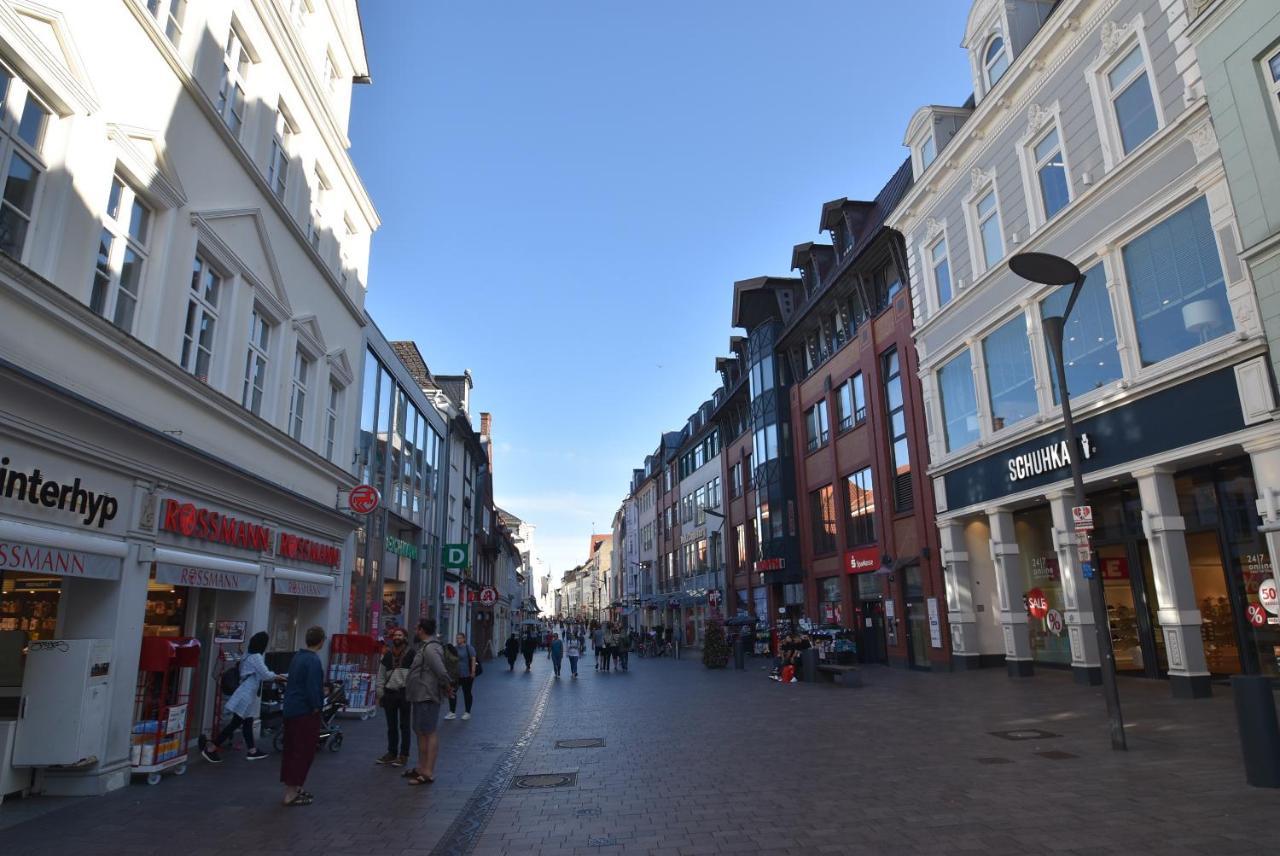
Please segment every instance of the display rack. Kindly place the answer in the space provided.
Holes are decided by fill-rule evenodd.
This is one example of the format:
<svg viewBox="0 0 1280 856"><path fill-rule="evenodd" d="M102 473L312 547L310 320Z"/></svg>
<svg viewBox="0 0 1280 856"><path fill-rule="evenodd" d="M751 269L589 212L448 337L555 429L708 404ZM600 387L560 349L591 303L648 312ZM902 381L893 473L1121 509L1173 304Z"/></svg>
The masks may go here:
<svg viewBox="0 0 1280 856"><path fill-rule="evenodd" d="M223 718L223 708L229 697L224 694L221 688L223 674L228 670L233 669L238 670L242 656L241 643L216 643L217 652L215 659L217 666L213 673L214 702L211 707L207 733L213 734L220 731Z"/></svg>
<svg viewBox="0 0 1280 856"><path fill-rule="evenodd" d="M192 717L191 692L194 671L199 663L200 645L197 639L148 636L142 639L131 742L131 764L133 773L147 776L147 784L154 785L160 781L162 772L171 770L176 776L185 773L188 757L188 737Z"/></svg>
<svg viewBox="0 0 1280 856"><path fill-rule="evenodd" d="M840 665L850 665L856 660L856 632L840 625L824 625L810 629L808 634L818 654L820 660L834 662Z"/></svg>
<svg viewBox="0 0 1280 856"><path fill-rule="evenodd" d="M372 636L356 634L337 634L332 637L328 677L332 681L340 683L344 689L348 703L343 713L366 720L376 714L376 680L379 657L382 651L382 645Z"/></svg>

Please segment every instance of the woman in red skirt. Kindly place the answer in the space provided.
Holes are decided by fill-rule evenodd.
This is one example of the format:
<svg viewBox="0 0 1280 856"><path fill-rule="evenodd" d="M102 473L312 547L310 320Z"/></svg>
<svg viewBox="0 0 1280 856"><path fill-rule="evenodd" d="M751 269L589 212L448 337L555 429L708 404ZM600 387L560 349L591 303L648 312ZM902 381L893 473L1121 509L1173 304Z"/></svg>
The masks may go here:
<svg viewBox="0 0 1280 856"><path fill-rule="evenodd" d="M290 665L283 703L284 728L281 767L281 780L284 785L284 806L306 806L314 801L313 795L304 790L305 781L316 752L322 721L324 671L317 653L322 649L326 636L324 629L315 625L305 632L306 647L295 654Z"/></svg>

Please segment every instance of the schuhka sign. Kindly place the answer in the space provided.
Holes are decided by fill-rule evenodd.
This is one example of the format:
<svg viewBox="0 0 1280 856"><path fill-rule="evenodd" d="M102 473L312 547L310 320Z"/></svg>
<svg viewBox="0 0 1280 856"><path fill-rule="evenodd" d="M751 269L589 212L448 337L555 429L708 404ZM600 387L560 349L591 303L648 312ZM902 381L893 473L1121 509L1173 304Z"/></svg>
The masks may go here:
<svg viewBox="0 0 1280 856"><path fill-rule="evenodd" d="M187 537L264 553L275 552L278 557L337 567L341 560L340 548L302 536L284 532L274 533L270 527L247 521L193 504L166 498L160 520L160 528Z"/></svg>

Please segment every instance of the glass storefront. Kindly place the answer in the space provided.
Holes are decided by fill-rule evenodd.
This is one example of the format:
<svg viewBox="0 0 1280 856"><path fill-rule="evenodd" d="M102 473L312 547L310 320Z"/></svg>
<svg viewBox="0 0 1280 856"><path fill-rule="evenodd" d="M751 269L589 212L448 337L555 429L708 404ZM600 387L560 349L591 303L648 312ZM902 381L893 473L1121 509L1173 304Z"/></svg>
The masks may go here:
<svg viewBox="0 0 1280 856"><path fill-rule="evenodd" d="M842 600L839 576L818 579L818 623L824 625L843 625L844 621Z"/></svg>
<svg viewBox="0 0 1280 856"><path fill-rule="evenodd" d="M19 631L26 634L25 639L51 639L56 635L57 616L62 592L61 578L9 572L5 572L0 590L4 594L0 601L0 631Z"/></svg>
<svg viewBox="0 0 1280 856"><path fill-rule="evenodd" d="M189 601L189 589L184 586L175 586L153 580L149 581L143 632L143 636L181 637L185 634L187 606Z"/></svg>
<svg viewBox="0 0 1280 856"><path fill-rule="evenodd" d="M1048 505L1014 513L1014 524L1024 587L1022 592L1010 592L1011 601L1021 595L1028 613L1028 629L1034 662L1067 665L1071 663L1070 643L1065 631L1065 622L1061 620L1065 610L1065 604L1059 562L1052 543L1052 516Z"/></svg>

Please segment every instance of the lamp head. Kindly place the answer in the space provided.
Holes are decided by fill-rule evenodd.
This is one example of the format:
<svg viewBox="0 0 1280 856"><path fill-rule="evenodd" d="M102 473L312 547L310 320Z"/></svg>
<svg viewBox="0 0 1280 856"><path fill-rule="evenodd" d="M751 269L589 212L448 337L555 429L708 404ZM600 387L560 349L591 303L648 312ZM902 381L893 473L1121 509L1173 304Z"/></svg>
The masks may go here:
<svg viewBox="0 0 1280 856"><path fill-rule="evenodd" d="M1019 277L1034 282L1049 285L1070 285L1075 283L1082 277L1079 268L1067 259L1047 253L1030 252L1016 254L1009 259L1009 267Z"/></svg>

